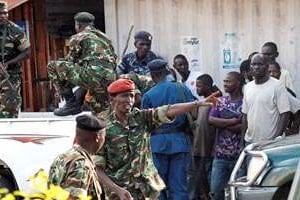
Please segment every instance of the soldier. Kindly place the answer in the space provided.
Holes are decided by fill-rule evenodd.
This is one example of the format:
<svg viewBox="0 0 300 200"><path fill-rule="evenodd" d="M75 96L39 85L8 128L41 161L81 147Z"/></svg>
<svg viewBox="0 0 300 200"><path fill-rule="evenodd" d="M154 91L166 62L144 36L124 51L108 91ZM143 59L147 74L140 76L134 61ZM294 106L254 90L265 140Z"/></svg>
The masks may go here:
<svg viewBox="0 0 300 200"><path fill-rule="evenodd" d="M0 36L1 42L0 61L1 59L0 68L0 118L8 118L12 117L14 118L18 117L18 113L21 107L22 100L20 91L21 79L21 65L18 63L28 58L30 54L30 44L23 30L19 26L8 20L8 11L6 2L0 1Z"/></svg>
<svg viewBox="0 0 300 200"><path fill-rule="evenodd" d="M171 122L175 116L192 110L203 105L208 105L207 101L213 99L213 96L202 102L197 101L189 103L184 103L171 105L167 105L156 108L141 110L134 108L132 109L134 102L134 93L135 85L133 81L126 79L118 79L109 85L108 90L113 111L108 117L107 121L108 125L106 131L107 135L104 147L99 153L98 157L94 157L98 169L103 169L112 180L129 191L135 200L153 199L157 199L159 192L165 188L165 184L160 177L154 165L150 149L150 132L162 123ZM116 199L115 194L111 191L105 191L106 194L110 200Z"/></svg>
<svg viewBox="0 0 300 200"><path fill-rule="evenodd" d="M114 81L116 77L114 72L116 65L116 55L110 41L105 34L93 27L95 17L91 14L86 12L80 12L75 15L75 27L77 34L73 35L70 40L70 50L64 61L51 61L48 65L48 69L49 77L56 87L58 91L66 100L66 105L63 107L55 110L53 114L62 116L80 113L87 89L92 97L90 104L91 103L92 112L96 114L108 108L108 95L106 89L109 84ZM80 89L75 90L79 85Z"/></svg>
<svg viewBox="0 0 300 200"><path fill-rule="evenodd" d="M150 74L147 65L149 62L157 58L158 58L151 50L152 38L151 34L145 31L140 31L135 34L134 39L135 40L134 45L136 47L136 51L125 55L122 59L122 63L118 66L117 70L118 74L126 74L132 72L133 72L140 75L145 75L149 76Z"/></svg>
<svg viewBox="0 0 300 200"><path fill-rule="evenodd" d="M101 187L99 181L117 193L120 199L128 200L133 199L128 192L114 184L105 174L101 172L97 174L94 163L91 157L91 155L96 153L102 146L105 140L105 125L104 121L100 121L95 116L83 115L76 118L77 125L76 126L76 134L73 147L71 149L57 157L51 166L49 176L50 183L60 186L69 192L70 192L70 198L78 199L80 195L88 195L92 196L92 199L100 199L101 191Z"/></svg>

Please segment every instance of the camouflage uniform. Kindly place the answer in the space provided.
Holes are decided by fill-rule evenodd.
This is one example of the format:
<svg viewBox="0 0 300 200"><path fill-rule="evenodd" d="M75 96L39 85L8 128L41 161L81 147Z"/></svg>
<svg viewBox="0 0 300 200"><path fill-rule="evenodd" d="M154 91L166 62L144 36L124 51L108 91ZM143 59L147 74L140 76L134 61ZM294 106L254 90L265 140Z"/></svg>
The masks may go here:
<svg viewBox="0 0 300 200"><path fill-rule="evenodd" d="M96 173L94 163L89 155L83 148L78 145L74 145L71 149L57 157L51 166L49 174L49 180L52 184L60 186L69 192L71 196L78 198L80 194L83 195L88 195L92 196L92 199L100 199L101 189L99 182L98 177Z"/></svg>
<svg viewBox="0 0 300 200"><path fill-rule="evenodd" d="M165 188L165 184L160 177L154 165L150 148L150 131L160 125L161 123L170 122L166 115L169 106L163 106L155 109L141 110L134 108L129 115L128 126L122 127L116 118L114 112L110 115L107 123L106 134L106 140L101 152L96 156L94 158L96 165L104 169L105 172L115 183L129 191L135 200L142 200L147 198L152 199L157 199L159 192ZM105 191L106 194L110 200L118 199L115 194L109 191Z"/></svg>
<svg viewBox="0 0 300 200"><path fill-rule="evenodd" d="M0 118L9 118L13 117L14 118L18 117L18 113L21 107L22 99L20 89L22 77L21 76L21 64L8 65L7 71L9 76L4 76L0 75ZM30 44L25 34L20 27L12 22L8 21L7 24L0 27L0 45L1 43L0 58L2 64L18 56L21 52L30 47ZM2 56L2 45L3 41L5 42L3 52ZM6 35L6 38L3 37Z"/></svg>
<svg viewBox="0 0 300 200"><path fill-rule="evenodd" d="M110 41L105 34L98 30L89 26L82 31L71 37L70 42L70 51L64 61L51 61L48 65L48 72L50 80L53 82L59 92L61 93L66 85L66 81L69 85L78 86L88 89L92 97L91 102L91 108L94 113L98 113L108 108L108 95L106 89L108 85L116 79L116 76L114 72L116 65L116 55Z"/></svg>
<svg viewBox="0 0 300 200"><path fill-rule="evenodd" d="M152 78L144 75L141 75L134 73L131 72L131 73L121 75L122 78L124 78L132 80L135 84L135 85L141 94L142 95L154 86L154 82L153 82Z"/></svg>
<svg viewBox="0 0 300 200"><path fill-rule="evenodd" d="M122 62L121 63L118 67L118 73L120 74L124 74L128 73L133 72L137 74L150 76L150 74L149 70L147 66L148 63L153 60L159 58L159 57L155 55L152 51L149 51L146 56L143 60L139 61L136 56L137 52L133 52L126 55L122 58Z"/></svg>

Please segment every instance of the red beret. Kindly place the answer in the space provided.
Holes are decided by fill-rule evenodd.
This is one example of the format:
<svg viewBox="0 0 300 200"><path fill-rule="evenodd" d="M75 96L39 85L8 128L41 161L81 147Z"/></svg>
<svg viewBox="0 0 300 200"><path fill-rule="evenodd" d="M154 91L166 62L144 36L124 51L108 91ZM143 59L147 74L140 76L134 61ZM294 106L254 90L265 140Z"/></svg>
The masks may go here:
<svg viewBox="0 0 300 200"><path fill-rule="evenodd" d="M128 91L133 90L135 89L135 85L134 82L128 79L119 79L113 82L108 86L107 90L109 94L115 94L124 92Z"/></svg>

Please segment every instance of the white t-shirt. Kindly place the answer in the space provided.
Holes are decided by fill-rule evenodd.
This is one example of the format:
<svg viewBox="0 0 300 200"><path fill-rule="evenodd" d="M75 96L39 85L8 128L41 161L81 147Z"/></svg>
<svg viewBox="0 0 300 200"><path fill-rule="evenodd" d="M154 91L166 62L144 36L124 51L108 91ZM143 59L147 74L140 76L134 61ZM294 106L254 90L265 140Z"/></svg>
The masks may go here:
<svg viewBox="0 0 300 200"><path fill-rule="evenodd" d="M279 118L280 114L286 112L290 111L290 104L287 90L279 81L271 77L268 81L262 84L257 84L253 81L249 82L245 87L242 111L243 113L247 114L248 126L248 130L246 131L245 140L248 142L258 142L264 140L274 139L280 117Z"/></svg>
<svg viewBox="0 0 300 200"><path fill-rule="evenodd" d="M288 70L281 68L281 74L279 80L282 84L283 83L284 86L292 90L293 91L295 91L294 88L292 79L290 74Z"/></svg>
<svg viewBox="0 0 300 200"><path fill-rule="evenodd" d="M197 94L196 87L196 80L199 76L203 74L202 72L194 71L190 71L189 77L188 78L184 83L191 91L194 97L195 97L199 100L203 99L203 97L202 97Z"/></svg>

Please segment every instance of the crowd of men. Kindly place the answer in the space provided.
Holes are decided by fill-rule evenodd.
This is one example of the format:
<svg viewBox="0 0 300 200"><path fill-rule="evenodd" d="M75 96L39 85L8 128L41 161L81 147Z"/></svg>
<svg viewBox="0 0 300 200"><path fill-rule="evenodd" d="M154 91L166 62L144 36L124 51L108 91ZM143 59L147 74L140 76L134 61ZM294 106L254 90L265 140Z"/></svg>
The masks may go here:
<svg viewBox="0 0 300 200"><path fill-rule="evenodd" d="M111 42L105 34L94 28L94 16L86 12L80 12L74 16L76 33L71 37L68 56L58 61L50 61L48 65L49 78L54 84L58 92L67 102L64 106L53 111L58 116L74 115L80 113L84 102L88 102L93 115L82 115L76 118L76 135L72 149L58 156L51 166L49 177L50 182L59 185L69 191L72 198L76 199L81 195L90 195L95 199L106 198L113 199L161 199L188 200L209 199L220 200L224 199L224 191L235 163L244 147L249 144L272 139L285 133L290 134L298 134L300 122L299 118L300 102L296 97L291 78L287 70L282 69L276 59L279 54L275 43L268 42L263 45L260 51L252 53L241 65L240 72L229 72L224 78L224 96L214 84L213 78L208 74L190 71L187 58L183 55L179 54L174 57L173 66L169 67L168 63L151 51L152 36L149 32L139 31L134 36L136 51L125 55L119 65ZM19 27L8 20L7 6L5 2L0 2L1 61L0 78L0 117L16 117L20 108L20 66L16 64L29 56L29 42ZM101 195L104 188L105 197ZM241 170L241 175L247 173Z"/></svg>

